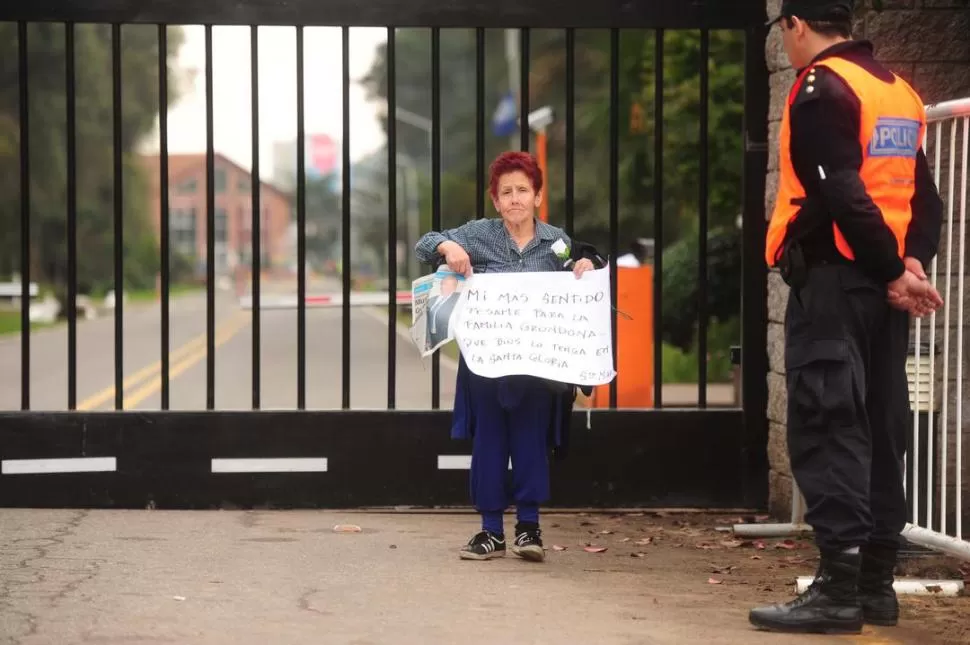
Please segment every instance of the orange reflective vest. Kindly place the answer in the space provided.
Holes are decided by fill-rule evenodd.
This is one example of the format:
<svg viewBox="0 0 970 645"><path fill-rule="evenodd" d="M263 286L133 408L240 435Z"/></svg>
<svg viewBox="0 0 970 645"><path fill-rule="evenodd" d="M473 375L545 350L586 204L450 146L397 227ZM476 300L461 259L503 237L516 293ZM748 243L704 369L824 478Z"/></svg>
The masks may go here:
<svg viewBox="0 0 970 645"><path fill-rule="evenodd" d="M859 66L844 59L834 57L820 61L803 71L796 81L789 95L780 130L780 176L775 206L768 229L765 258L769 266L774 266L779 259L789 223L797 217L806 193L793 168L790 155L790 115L791 107L803 83L814 82L814 74L819 67L827 68L843 79L860 101L861 107L859 138L863 159L859 174L869 196L880 210L887 225L896 237L899 256L903 257L905 237L912 217L911 202L915 188L915 167L917 153L921 146L926 127L925 111L920 97L907 83L896 75L894 84L883 82ZM839 252L848 259L854 259L854 253L837 226L833 223L835 244Z"/></svg>

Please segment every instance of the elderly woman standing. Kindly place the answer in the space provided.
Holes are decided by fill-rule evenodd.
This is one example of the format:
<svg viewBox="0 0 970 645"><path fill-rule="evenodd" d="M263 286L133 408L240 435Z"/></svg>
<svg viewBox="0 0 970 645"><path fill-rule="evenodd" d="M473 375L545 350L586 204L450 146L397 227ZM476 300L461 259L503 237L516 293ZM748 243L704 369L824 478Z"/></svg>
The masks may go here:
<svg viewBox="0 0 970 645"><path fill-rule="evenodd" d="M452 434L453 438L472 438L471 500L482 517L482 529L460 550L461 559L484 560L506 555L503 514L510 502L505 480L510 456L512 464L512 496L518 515L512 552L528 560L543 561L544 555L539 524L539 505L549 499L549 445L555 445L567 421L571 400L565 400L566 393L537 378L520 375L489 379L473 374L461 359L457 379ZM416 256L423 262L436 265L444 263L452 270L469 276L473 273L563 271L563 262L551 248L559 239L569 245L569 237L560 229L537 220L535 212L542 200L543 177L535 158L525 152L507 152L499 156L490 167L489 191L494 207L502 218L474 220L450 231L426 233L415 246ZM577 278L594 265L584 257L571 266Z"/></svg>

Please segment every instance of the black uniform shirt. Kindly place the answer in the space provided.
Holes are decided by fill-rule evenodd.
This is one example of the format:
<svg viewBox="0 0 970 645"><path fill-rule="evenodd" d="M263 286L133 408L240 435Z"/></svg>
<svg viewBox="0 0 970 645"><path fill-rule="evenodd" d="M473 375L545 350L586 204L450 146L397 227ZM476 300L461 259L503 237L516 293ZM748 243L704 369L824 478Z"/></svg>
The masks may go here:
<svg viewBox="0 0 970 645"><path fill-rule="evenodd" d="M879 209L868 195L858 172L863 162L863 151L859 140L861 113L860 101L843 79L825 67L818 67L803 83L791 106L790 119L790 151L793 168L806 193L806 203L790 231L797 231L803 240L802 244L808 263L838 259L831 224L834 219L852 250L861 269L872 278L882 282L891 282L902 274L904 267L898 256L895 237L885 222ZM937 252L942 220L942 202L932 178L924 151L920 147L916 161L915 193L912 199L913 217L905 241L905 256L917 257L926 268ZM894 78L891 72L874 59L872 45L866 41L847 41L832 46L818 55L810 65L823 58L839 57L859 65L881 80L891 82ZM820 181L819 166L823 167L827 178Z"/></svg>

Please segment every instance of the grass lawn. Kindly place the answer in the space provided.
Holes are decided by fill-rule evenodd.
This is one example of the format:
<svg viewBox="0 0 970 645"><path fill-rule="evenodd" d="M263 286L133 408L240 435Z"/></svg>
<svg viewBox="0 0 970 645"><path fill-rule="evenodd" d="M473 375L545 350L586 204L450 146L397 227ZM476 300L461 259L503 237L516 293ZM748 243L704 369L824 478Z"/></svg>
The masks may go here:
<svg viewBox="0 0 970 645"><path fill-rule="evenodd" d="M0 311L0 336L12 334L19 334L21 330L21 315L20 311ZM31 324L31 330L34 331L56 325L57 323L35 323Z"/></svg>
<svg viewBox="0 0 970 645"><path fill-rule="evenodd" d="M128 302L148 302L156 300L161 295L153 288L148 289L130 290L127 292ZM181 295L204 292L205 287L193 284L189 285L175 284L169 287L170 298L174 298Z"/></svg>

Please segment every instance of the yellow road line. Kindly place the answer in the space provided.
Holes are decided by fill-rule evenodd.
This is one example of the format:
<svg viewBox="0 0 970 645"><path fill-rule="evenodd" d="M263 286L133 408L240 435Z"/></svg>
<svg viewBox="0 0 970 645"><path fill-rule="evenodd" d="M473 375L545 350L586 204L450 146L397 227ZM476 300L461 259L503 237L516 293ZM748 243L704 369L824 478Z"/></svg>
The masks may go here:
<svg viewBox="0 0 970 645"><path fill-rule="evenodd" d="M123 408L127 410L134 408L146 399L161 389L162 380L160 375L134 392L125 396ZM169 373L170 380L175 378L206 357L207 352L206 348L202 347L171 367ZM224 327L217 333L214 342L215 347L218 348L234 336L249 323L249 317L241 319L234 319L231 324Z"/></svg>
<svg viewBox="0 0 970 645"><path fill-rule="evenodd" d="M88 411L96 409L115 397L115 387L112 385L81 401L75 408L79 411ZM133 387L153 375L160 373L162 364L160 360L142 368L122 381L122 392ZM169 356L170 363L177 362L187 355L197 351L199 347L205 349L206 334L202 333L171 352ZM222 330L233 327L239 319L247 317L246 312L239 312L216 329L217 338Z"/></svg>

